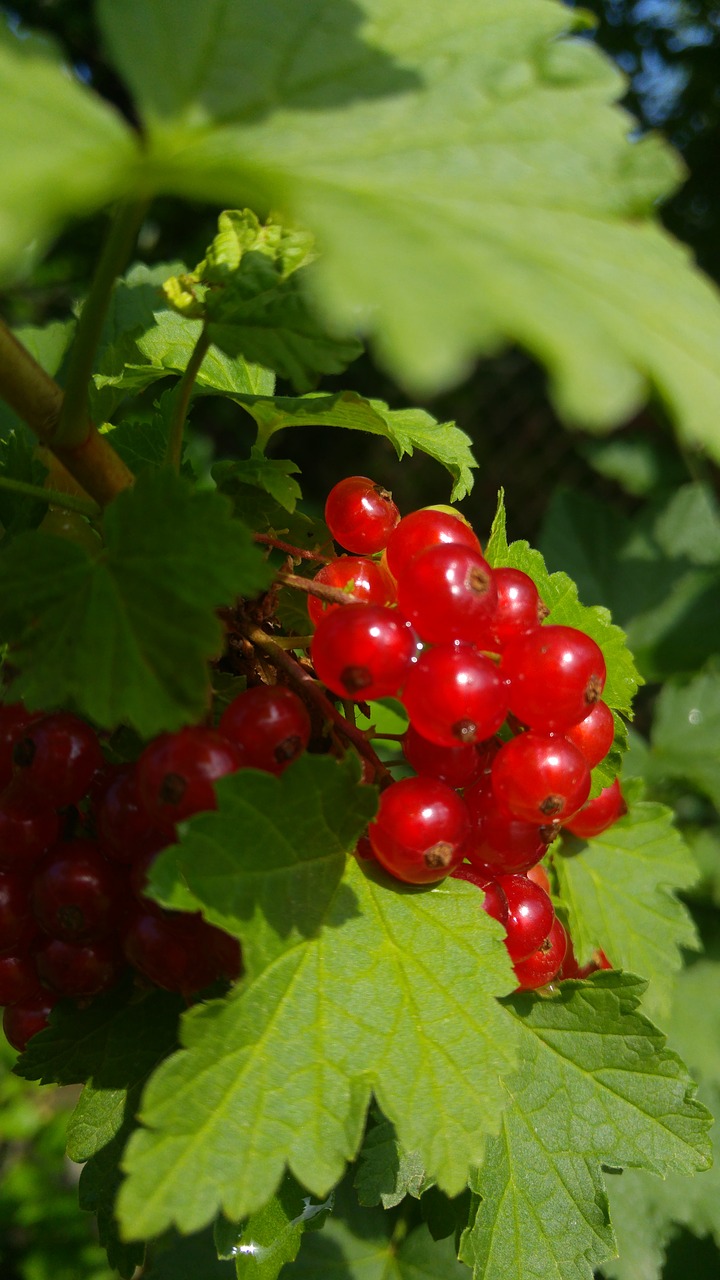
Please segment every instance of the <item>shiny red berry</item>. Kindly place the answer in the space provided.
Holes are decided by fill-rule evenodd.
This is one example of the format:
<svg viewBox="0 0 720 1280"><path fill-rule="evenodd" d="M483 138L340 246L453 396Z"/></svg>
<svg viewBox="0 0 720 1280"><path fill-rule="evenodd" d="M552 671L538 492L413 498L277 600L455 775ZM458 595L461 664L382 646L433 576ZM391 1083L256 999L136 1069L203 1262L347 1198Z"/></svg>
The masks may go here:
<svg viewBox="0 0 720 1280"><path fill-rule="evenodd" d="M497 603L497 591L492 570L479 552L473 548L456 544L440 544L421 551L403 570L398 579L398 608L411 623L423 641L434 644L445 644L452 641L463 641L484 646L490 635L490 630Z"/></svg>
<svg viewBox="0 0 720 1280"><path fill-rule="evenodd" d="M23 1052L34 1035L47 1027L51 1011L57 998L48 992L44 992L37 998L5 1008L3 1015L3 1030L7 1040L18 1052Z"/></svg>
<svg viewBox="0 0 720 1280"><path fill-rule="evenodd" d="M128 764L121 767L107 783L97 806L96 826L99 844L106 856L119 863L130 864L149 852L155 853L168 844L169 840L167 832L154 825L139 798L135 765Z"/></svg>
<svg viewBox="0 0 720 1280"><path fill-rule="evenodd" d="M257 685L243 692L228 705L220 720L218 731L232 743L239 753L241 767L252 767L279 775L307 748L312 725L305 705L293 691L281 685Z"/></svg>
<svg viewBox="0 0 720 1280"><path fill-rule="evenodd" d="M370 555L384 549L392 531L400 520L400 513L389 492L367 477L351 476L337 483L330 491L325 506L325 520L332 536L346 550L359 554Z"/></svg>
<svg viewBox="0 0 720 1280"><path fill-rule="evenodd" d="M22 703L0 704L0 791L4 790L11 780L13 773L12 753L16 742L23 737L26 730L43 713L35 712L29 712Z"/></svg>
<svg viewBox="0 0 720 1280"><path fill-rule="evenodd" d="M499 875L496 879L508 900L508 919L506 929L506 947L513 962L522 961L538 949L550 933L555 917L555 913L550 897L543 889L523 874Z"/></svg>
<svg viewBox="0 0 720 1280"><path fill-rule="evenodd" d="M494 569L494 576L497 593L497 605L492 624L492 639L496 648L501 649L512 639L528 632L537 630L548 613L548 609L541 600L535 584L529 576L520 570L505 567Z"/></svg>
<svg viewBox="0 0 720 1280"><path fill-rule="evenodd" d="M86 840L75 840L57 844L37 866L33 881L32 896L34 917L43 930L51 936L70 942L88 942L112 933L116 925L120 904L125 888L117 870L104 858L97 843Z"/></svg>
<svg viewBox="0 0 720 1280"><path fill-rule="evenodd" d="M219 975L220 965L215 943L209 944L208 929L200 916L193 914L141 909L134 914L124 931L123 946L126 958L134 967L154 984L164 989L190 995L210 985Z"/></svg>
<svg viewBox="0 0 720 1280"><path fill-rule="evenodd" d="M481 748L470 745L464 745L449 747L436 744L423 737L411 723L403 737L402 748L406 759L415 772L438 778L453 788L469 787L479 779L483 773L485 761Z"/></svg>
<svg viewBox="0 0 720 1280"><path fill-rule="evenodd" d="M498 882L483 875L466 863L462 863L451 872L452 877L464 880L475 885L483 893L482 909L505 927L507 923L509 910L508 901L504 892Z"/></svg>
<svg viewBox="0 0 720 1280"><path fill-rule="evenodd" d="M567 934L561 922L556 917L548 936L538 949L523 961L515 963L514 970L519 986L519 990L531 990L543 986L553 980L558 974L565 958L567 943Z"/></svg>
<svg viewBox="0 0 720 1280"><path fill-rule="evenodd" d="M554 822L565 822L586 802L591 784L589 767L578 749L563 737L527 732L519 735L503 745L492 765L492 788L500 804L509 815L540 826Z"/></svg>
<svg viewBox="0 0 720 1280"><path fill-rule="evenodd" d="M343 556L322 567L315 575L313 581L318 584L332 587L345 591L359 602L387 606L395 603L397 594L394 582L388 571L375 561L358 556ZM315 626L328 613L344 606L308 594L307 605L309 617Z"/></svg>
<svg viewBox="0 0 720 1280"><path fill-rule="evenodd" d="M60 712L43 717L29 727L13 748L13 764L15 775L24 792L33 797L34 802L48 808L61 807L79 802L86 793L95 774L104 764L102 753L97 736L91 727L71 713Z"/></svg>
<svg viewBox="0 0 720 1280"><path fill-rule="evenodd" d="M342 607L320 621L313 639L311 653L317 676L333 693L342 698L365 701L396 695L405 682L414 652L413 638L410 629L396 611L378 606L357 604Z"/></svg>
<svg viewBox="0 0 720 1280"><path fill-rule="evenodd" d="M575 628L563 626L545 626L508 641L503 651L501 669L509 684L509 704L511 712L525 725L542 732L561 732L582 720L599 699L605 684L606 668L602 651L593 639Z"/></svg>
<svg viewBox="0 0 720 1280"><path fill-rule="evenodd" d="M437 779L426 777L415 777L402 780L390 786L382 793L377 817L367 831L377 859L385 869L397 878L408 883L425 884L444 878L462 860L464 843L468 835L470 826L466 807L456 792Z"/></svg>
<svg viewBox="0 0 720 1280"><path fill-rule="evenodd" d="M598 700L581 722L566 729L563 735L581 751L591 769L603 760L613 744L615 733L615 725L612 712L604 701Z"/></svg>
<svg viewBox="0 0 720 1280"><path fill-rule="evenodd" d="M32 958L26 953L0 955L0 1006L16 1004L43 998L43 991Z"/></svg>
<svg viewBox="0 0 720 1280"><path fill-rule="evenodd" d="M216 809L214 784L218 779L237 770L241 764L241 758L233 744L215 730L201 726L195 726L161 735L148 745L137 761L137 781L139 797L152 822L172 834L175 824L199 812Z"/></svg>
<svg viewBox="0 0 720 1280"><path fill-rule="evenodd" d="M412 724L423 737L442 746L455 746L480 743L489 738L500 728L507 714L507 698L506 687L493 662L469 646L439 645L422 654L409 670L402 698Z"/></svg>
<svg viewBox="0 0 720 1280"><path fill-rule="evenodd" d="M113 985L123 968L121 953L115 940L105 938L82 944L68 942L54 938L48 937L41 940L34 949L35 964L41 983L59 995L78 997L95 995Z"/></svg>
<svg viewBox="0 0 720 1280"><path fill-rule="evenodd" d="M60 820L56 811L34 803L31 797L11 783L0 799L0 869L27 872L57 840L60 833Z"/></svg>
<svg viewBox="0 0 720 1280"><path fill-rule="evenodd" d="M460 518L449 513L431 508L425 508L412 513L402 519L392 533L388 541L386 554L388 567L394 578L399 579L415 556L431 547L441 544L459 544L481 553L481 545L470 525Z"/></svg>
<svg viewBox="0 0 720 1280"><path fill-rule="evenodd" d="M611 785L603 789L598 796L588 802L568 821L564 822L563 827L579 838L588 839L601 834L616 822L627 810L620 787L619 780L615 779Z"/></svg>

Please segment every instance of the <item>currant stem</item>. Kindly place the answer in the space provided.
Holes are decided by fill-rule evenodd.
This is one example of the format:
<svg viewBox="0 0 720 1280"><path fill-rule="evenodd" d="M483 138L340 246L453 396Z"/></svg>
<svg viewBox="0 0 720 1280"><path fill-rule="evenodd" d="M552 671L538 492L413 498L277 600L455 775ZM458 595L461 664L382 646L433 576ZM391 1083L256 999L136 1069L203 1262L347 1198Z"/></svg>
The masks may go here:
<svg viewBox="0 0 720 1280"><path fill-rule="evenodd" d="M321 583L287 572L280 572L277 579L284 585L335 604L356 604L364 602L341 588Z"/></svg>
<svg viewBox="0 0 720 1280"><path fill-rule="evenodd" d="M315 679L294 659L275 643L261 628L250 625L241 625L241 631L252 644L266 654L277 668L283 671L304 697L313 702L327 720L331 721L339 735L352 745L355 749L372 767L376 780L384 784L392 782L392 775L379 759L362 732L345 719L320 689Z"/></svg>
<svg viewBox="0 0 720 1280"><path fill-rule="evenodd" d="M33 484L0 475L0 488L34 498L42 502L78 512L90 518L95 517L100 514L100 507L91 499L53 489L44 488Z"/></svg>
<svg viewBox="0 0 720 1280"><path fill-rule="evenodd" d="M92 430L88 412L88 388L92 374L95 356L116 278L122 270L131 252L147 205L146 200L120 204L116 209L89 293L81 311L76 334L70 354L65 394L59 418L51 442L61 448L73 449L83 444Z"/></svg>
<svg viewBox="0 0 720 1280"><path fill-rule="evenodd" d="M165 462L178 473L181 464L185 422L193 387L203 361L211 344L207 329L203 327L181 378L174 392L174 402L167 443Z"/></svg>
<svg viewBox="0 0 720 1280"><path fill-rule="evenodd" d="M254 533L253 537L254 541L284 552L295 558L326 564L332 563L333 557L325 556L316 552L312 552L299 548L266 534Z"/></svg>

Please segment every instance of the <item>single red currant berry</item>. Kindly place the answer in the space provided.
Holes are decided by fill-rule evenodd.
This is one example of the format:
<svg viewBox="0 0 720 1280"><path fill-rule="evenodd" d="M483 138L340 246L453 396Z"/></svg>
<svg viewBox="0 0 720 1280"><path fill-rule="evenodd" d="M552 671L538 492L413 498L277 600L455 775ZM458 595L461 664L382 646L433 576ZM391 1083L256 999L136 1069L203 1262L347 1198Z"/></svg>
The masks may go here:
<svg viewBox="0 0 720 1280"><path fill-rule="evenodd" d="M356 858L362 861L376 861L375 855L371 843L366 835L360 837L356 845L354 852Z"/></svg>
<svg viewBox="0 0 720 1280"><path fill-rule="evenodd" d="M509 700L510 710L523 724L543 732L562 731L583 719L599 699L605 685L606 669L602 651L593 639L575 628L562 626L543 626L537 630L507 641L503 653L501 667L503 674L510 681Z"/></svg>
<svg viewBox="0 0 720 1280"><path fill-rule="evenodd" d="M468 646L440 645L421 655L410 668L401 699L416 730L430 741L446 747L480 743L489 738L501 727L507 712L507 693L505 685L492 661Z"/></svg>
<svg viewBox="0 0 720 1280"><path fill-rule="evenodd" d="M591 785L590 772L582 753L563 737L526 732L506 742L496 756L492 768L492 788L500 804L509 815L540 826L554 822L566 822L586 801Z"/></svg>
<svg viewBox="0 0 720 1280"><path fill-rule="evenodd" d="M494 573L497 596L497 606L492 623L492 637L495 648L501 649L513 638L538 629L549 611L540 598L535 583L526 573L513 568L495 568Z"/></svg>
<svg viewBox="0 0 720 1280"><path fill-rule="evenodd" d="M396 602L396 589L391 574L380 564L364 557L343 556L322 567L312 579L315 583L345 591L360 603L388 606ZM322 617L343 605L308 594L307 602L308 614L315 627Z"/></svg>
<svg viewBox="0 0 720 1280"><path fill-rule="evenodd" d="M339 482L330 490L325 507L325 520L332 536L342 547L357 554L370 555L384 549L391 533L400 520L400 513L389 492L366 477L352 476Z"/></svg>
<svg viewBox="0 0 720 1280"><path fill-rule="evenodd" d="M11 784L0 799L0 869L7 870L27 871L57 840L60 832L60 820L56 812L33 803L32 798Z"/></svg>
<svg viewBox="0 0 720 1280"><path fill-rule="evenodd" d="M135 913L124 931L123 946L126 958L136 969L153 983L163 989L190 995L210 985L218 975L218 962L212 948L208 948L204 924L200 916L183 912L167 912L142 909Z"/></svg>
<svg viewBox="0 0 720 1280"><path fill-rule="evenodd" d="M45 990L40 996L31 1001L15 1004L5 1009L3 1015L3 1031L10 1045L20 1053L24 1051L32 1037L48 1026L50 1014L57 998Z"/></svg>
<svg viewBox="0 0 720 1280"><path fill-rule="evenodd" d="M87 791L95 773L103 767L104 762L97 736L90 726L71 713L59 712L36 721L16 743L13 749L13 765L16 777L22 782L23 790L34 797L36 802L48 808L61 807L79 802Z"/></svg>
<svg viewBox="0 0 720 1280"><path fill-rule="evenodd" d="M368 833L373 850L380 864L395 877L407 883L426 884L442 879L462 860L464 843L469 833L470 825L467 809L457 793L440 781L429 777L415 777L402 780L390 786L382 793L377 818L369 825Z"/></svg>
<svg viewBox="0 0 720 1280"><path fill-rule="evenodd" d="M43 998L43 993L32 958L26 953L8 954L0 956L0 1006L16 1004Z"/></svg>
<svg viewBox="0 0 720 1280"><path fill-rule="evenodd" d="M31 912L30 893L30 882L27 876L12 872L0 871L0 954L6 952L14 952L24 947L37 931Z"/></svg>
<svg viewBox="0 0 720 1280"><path fill-rule="evenodd" d="M591 769L603 760L613 744L615 733L615 726L612 712L604 701L598 700L583 720L565 730L564 734L582 753Z"/></svg>
<svg viewBox="0 0 720 1280"><path fill-rule="evenodd" d="M440 644L456 641L483 644L490 634L490 627L497 603L497 593L493 572L480 553L473 548L456 544L441 544L422 551L403 570L398 579L398 604L400 611L413 625L424 642Z"/></svg>
<svg viewBox="0 0 720 1280"><path fill-rule="evenodd" d="M586 976L579 965L575 955L572 940L566 930L566 952L561 966L556 975L559 980L576 979Z"/></svg>
<svg viewBox="0 0 720 1280"><path fill-rule="evenodd" d="M472 863L491 869L493 873L524 873L537 864L545 855L549 845L561 830L557 824L538 825L509 817L500 810L495 803L486 811L485 815L476 826L473 838L465 854ZM473 802L466 791L465 800L473 817Z"/></svg>
<svg viewBox="0 0 720 1280"><path fill-rule="evenodd" d="M354 700L371 700L395 695L404 684L414 651L411 631L396 611L378 606L346 605L321 620L313 638L311 653L318 678L337 696Z"/></svg>
<svg viewBox="0 0 720 1280"><path fill-rule="evenodd" d="M258 685L243 692L228 705L220 720L218 731L229 740L238 751L242 767L253 767L278 775L307 748L311 731L310 719L304 704L292 690L280 685Z"/></svg>
<svg viewBox="0 0 720 1280"><path fill-rule="evenodd" d="M488 878L464 863L455 868L451 873L452 877L467 881L475 885L483 894L482 909L493 918L505 927L507 923L509 910L507 899L503 890L497 881Z"/></svg>
<svg viewBox="0 0 720 1280"><path fill-rule="evenodd" d="M130 864L150 852L155 853L169 843L167 832L153 825L139 798L135 765L122 765L106 786L98 805L96 823L99 843L106 856L119 863Z"/></svg>
<svg viewBox="0 0 720 1280"><path fill-rule="evenodd" d="M531 868L525 873L527 877L539 886L550 896L550 882L546 870L540 863Z"/></svg>
<svg viewBox="0 0 720 1280"><path fill-rule="evenodd" d="M236 747L217 731L201 726L191 726L174 733L162 734L147 746L137 761L137 781L139 797L151 820L169 833L174 831L175 824L199 812L216 809L214 784L218 779L237 770L242 763Z"/></svg>
<svg viewBox="0 0 720 1280"><path fill-rule="evenodd" d="M27 710L22 703L0 705L0 790L4 790L11 780L13 773L12 753L16 742L23 737L26 730L32 723L40 717L41 713L37 712L32 713Z"/></svg>
<svg viewBox="0 0 720 1280"><path fill-rule="evenodd" d="M433 508L425 508L412 513L402 519L392 533L387 543L387 562L389 570L395 579L399 579L415 556L433 546L452 543L470 547L480 554L482 549L478 538L468 523L461 518Z"/></svg>
<svg viewBox="0 0 720 1280"><path fill-rule="evenodd" d="M499 875L496 880L504 892L508 902L508 915L506 944L508 952L513 962L524 960L541 946L550 933L555 916L551 899L543 889L522 874Z"/></svg>
<svg viewBox="0 0 720 1280"><path fill-rule="evenodd" d="M35 965L41 982L59 995L77 997L92 996L112 986L122 970L122 957L115 939L105 938L82 944L71 943L56 938L48 937L41 940L34 949Z"/></svg>
<svg viewBox="0 0 720 1280"><path fill-rule="evenodd" d="M452 788L468 787L479 779L483 772L484 758L479 748L470 745L449 747L441 746L426 739L410 723L402 741L402 748L406 759L415 772L438 778Z"/></svg>
<svg viewBox="0 0 720 1280"><path fill-rule="evenodd" d="M564 960L567 944L567 934L561 922L556 917L548 936L538 949L524 960L514 964L514 971L519 983L518 990L532 990L545 985L558 975Z"/></svg>
<svg viewBox="0 0 720 1280"><path fill-rule="evenodd" d="M124 887L116 870L105 860L97 843L85 840L75 840L56 845L36 868L32 891L34 916L44 931L53 937L70 942L88 942L105 936L114 931L118 906Z"/></svg>
<svg viewBox="0 0 720 1280"><path fill-rule="evenodd" d="M570 820L563 823L564 828L579 838L588 839L601 834L616 822L627 810L620 787L619 780L615 779L611 785L603 789L598 796L586 803Z"/></svg>

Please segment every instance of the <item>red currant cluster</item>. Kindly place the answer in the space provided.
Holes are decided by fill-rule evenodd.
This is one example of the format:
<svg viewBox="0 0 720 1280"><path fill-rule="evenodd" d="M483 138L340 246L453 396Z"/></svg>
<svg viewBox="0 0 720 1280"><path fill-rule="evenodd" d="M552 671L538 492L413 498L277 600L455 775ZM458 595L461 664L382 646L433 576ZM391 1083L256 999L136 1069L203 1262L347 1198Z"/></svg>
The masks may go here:
<svg viewBox="0 0 720 1280"><path fill-rule="evenodd" d="M164 911L144 896L148 867L161 849L174 842L178 823L196 813L215 808L214 782L244 766L279 774L308 744L311 722L302 701L287 687L262 685L248 689L227 706L217 730L199 725L159 736L148 745L134 764L106 764L98 737L90 726L71 713L32 715L20 704L0 706L0 1006L4 1006L3 1027L8 1041L21 1052L33 1034L46 1025L51 1007L61 997L87 999L112 986L129 965L148 982L189 997L221 978L235 979L242 965L237 942L193 913Z"/></svg>
<svg viewBox="0 0 720 1280"><path fill-rule="evenodd" d="M410 722L402 744L405 758L417 775L391 784L382 792L378 814L368 831L371 853L394 877L412 884L431 883L451 874L477 885L483 892L485 909L505 926L507 947L521 988L536 988L560 973L569 944L562 923L556 919L547 888L528 877L562 827L583 838L601 833L623 813L624 805L617 780L589 803L590 771L608 753L614 738L613 714L601 698L607 674L602 651L591 637L572 627L542 624L548 613L530 576L516 569L489 567L476 534L465 520L446 508L425 508L402 518L390 495L365 477L350 477L332 488L324 513L331 535L352 554L323 567L314 581L352 590L353 604L311 602L310 613L317 625L311 653L318 678L337 696L357 702L397 695L405 706ZM568 953L563 977L578 971Z"/></svg>

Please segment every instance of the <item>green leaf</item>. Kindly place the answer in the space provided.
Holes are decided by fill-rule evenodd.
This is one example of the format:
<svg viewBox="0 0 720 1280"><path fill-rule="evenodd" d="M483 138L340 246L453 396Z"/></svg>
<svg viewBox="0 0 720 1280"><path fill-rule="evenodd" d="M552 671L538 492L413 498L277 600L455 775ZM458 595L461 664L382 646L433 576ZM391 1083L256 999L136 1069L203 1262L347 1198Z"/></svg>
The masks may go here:
<svg viewBox="0 0 720 1280"><path fill-rule="evenodd" d="M134 136L119 113L82 85L67 63L62 63L49 42L11 33L4 16L0 18L0 118L4 121L0 138L0 169L3 179L0 201L0 279L15 276L27 248L34 240L33 253L43 248L67 218L85 215L135 189L134 173L140 152Z"/></svg>
<svg viewBox="0 0 720 1280"><path fill-rule="evenodd" d="M0 636L15 645L14 662L21 671L12 688L33 707L73 706L105 728L126 722L147 737L163 729L175 729L202 716L208 699L208 660L221 652L222 629L214 610L241 595L253 596L270 582L272 573L245 527L231 518L228 501L215 493L194 491L188 482L167 470L140 476L134 488L121 494L104 512L105 552L95 557L79 546L41 533L19 535L0 558Z"/></svg>
<svg viewBox="0 0 720 1280"><path fill-rule="evenodd" d="M631 805L628 814L603 833L586 842L565 836L553 863L557 875L560 899L567 912L574 946L581 964L589 959L596 948L603 948L614 966L642 974L651 981L645 1005L650 1016L668 1016L675 977L682 964L680 947L697 948L699 944L692 918L676 893L697 881L697 870L683 838L672 824L672 811L658 804L641 801Z"/></svg>
<svg viewBox="0 0 720 1280"><path fill-rule="evenodd" d="M646 1168L663 1177L672 1170L687 1174L709 1166L708 1111L693 1098L694 1087L681 1060L664 1047L664 1037L636 1009L642 986L633 976L604 971L585 983L565 982L550 1000L520 993L508 1002L508 1011L516 1018L522 1045L521 1067L507 1082L508 1104L503 1114L501 1136L492 1140L473 1186L482 1198L474 1225L466 1236L461 1254L481 1280L545 1280L549 1274L564 1280L590 1280L593 1270L616 1252L600 1166Z"/></svg>
<svg viewBox="0 0 720 1280"><path fill-rule="evenodd" d="M235 1274L232 1262L217 1259L211 1228L189 1236L173 1232L167 1233L160 1241L152 1242L149 1248L149 1258L142 1275L142 1280L233 1280Z"/></svg>
<svg viewBox="0 0 720 1280"><path fill-rule="evenodd" d="M618 1240L619 1259L604 1266L604 1273L619 1280L660 1280L665 1247L681 1225L700 1236L711 1235L720 1247L720 1164L715 1133L715 1160L711 1169L688 1182L671 1173L663 1182L642 1171L634 1170L609 1183L611 1213ZM688 1063L698 1082L698 1098L717 1115L720 1110L720 1022L717 1001L720 966L716 960L700 959L679 976L668 1029L670 1042Z"/></svg>
<svg viewBox="0 0 720 1280"><path fill-rule="evenodd" d="M720 673L712 669L685 684L669 683L663 688L656 704L652 733L653 766L664 776L685 779L711 800L716 808L720 809Z"/></svg>
<svg viewBox="0 0 720 1280"><path fill-rule="evenodd" d="M204 913L241 935L249 974L226 1003L197 1008L184 1018L183 1049L156 1072L145 1092L140 1115L145 1128L131 1139L126 1160L128 1178L120 1194L121 1217L128 1239L156 1233L175 1220L190 1231L222 1209L232 1220L256 1211L272 1196L286 1164L310 1193L324 1199L359 1146L371 1089L406 1149L418 1151L431 1174L451 1193L463 1189L469 1165L482 1153L485 1135L497 1127L501 1073L514 1062L514 1036L505 1014L492 997L513 985L499 926L478 909L475 887L450 879L429 892L398 885L351 860L339 885L332 870L339 856L312 859L337 886L322 892L322 916L301 889L310 877L295 870L305 842L257 845L235 837L226 847L203 839L202 848L225 873L194 869L192 888L202 886L213 904ZM238 775L219 784L219 820L241 779ZM288 866L294 871L292 896L286 892ZM243 903L244 864L249 867ZM235 902L226 901L231 883Z"/></svg>
<svg viewBox="0 0 720 1280"><path fill-rule="evenodd" d="M375 1206L381 1203L384 1209L394 1208L408 1195L419 1200L427 1184L425 1168L417 1152L406 1152L398 1142L394 1127L389 1121L383 1119L368 1130L359 1155L357 1171L354 1182L360 1204L367 1206Z"/></svg>
<svg viewBox="0 0 720 1280"><path fill-rule="evenodd" d="M295 398L239 395L232 397L244 406L258 424L258 437L265 445L275 432L290 427L317 425L365 431L389 439L401 460L405 455L412 456L415 448L440 462L453 477L452 500L458 501L468 494L473 484L472 470L477 464L472 454L470 438L452 423L439 423L426 411L419 409L390 410L383 401L364 397L354 392L347 391L330 395L319 393Z"/></svg>
<svg viewBox="0 0 720 1280"><path fill-rule="evenodd" d="M35 443L26 430L12 428L6 431L0 430L0 479L4 476L41 487L47 475L47 469L35 456ZM0 487L0 534L5 544L15 535L37 527L49 510L47 502Z"/></svg>
<svg viewBox="0 0 720 1280"><path fill-rule="evenodd" d="M78 1187L78 1201L80 1209L96 1214L99 1240L107 1252L109 1266L127 1280L131 1280L137 1268L142 1265L145 1255L145 1247L143 1243L123 1242L120 1238L114 1212L114 1204L121 1181L120 1160L128 1134L133 1126L129 1122L117 1135L83 1166Z"/></svg>
<svg viewBox="0 0 720 1280"><path fill-rule="evenodd" d="M601 606L584 606L579 602L577 586L565 572L549 573L541 554L523 541L507 544L504 498L500 492L497 512L485 553L488 562L494 567L512 567L522 570L534 580L541 598L549 610L548 623L574 627L591 636L602 649L607 668L607 677L602 699L612 708L626 716L632 715L632 700L642 679L639 675L627 646L624 632L612 623L609 611Z"/></svg>
<svg viewBox="0 0 720 1280"><path fill-rule="evenodd" d="M296 503L302 497L300 485L291 477L300 470L295 463L286 459L269 459L254 445L249 459L217 463L213 468L213 476L222 492L231 494L245 487L260 489L272 497L275 503L290 514L295 511Z"/></svg>
<svg viewBox="0 0 720 1280"><path fill-rule="evenodd" d="M693 269L688 251L652 223L656 204L680 179L679 161L656 137L630 141L628 118L611 104L626 92L623 78L594 46L560 38L586 22L582 16L548 0L505 0L478 8L471 0L401 0L389 11L381 0L302 6L282 0L260 10L251 1L135 0L125 5L103 0L99 16L110 51L136 97L158 186L175 194L278 211L291 222L312 229L322 249L313 290L324 319L350 333L360 324L373 335L382 362L416 391L431 392L461 377L478 351L494 352L502 341L519 342L548 366L554 402L563 417L599 429L631 417L653 387L676 418L684 438L697 439L720 457L720 383L715 355L720 343L720 310L714 289Z"/></svg>
<svg viewBox="0 0 720 1280"><path fill-rule="evenodd" d="M346 1181L337 1191L335 1209L322 1231L305 1236L298 1259L283 1272L283 1280L384 1280L468 1280L468 1270L457 1260L451 1239L434 1242L424 1225L406 1232L392 1213L359 1207Z"/></svg>
<svg viewBox="0 0 720 1280"><path fill-rule="evenodd" d="M295 1260L306 1230L321 1230L333 1206L334 1198L332 1192L325 1203L315 1204L293 1177L286 1173L275 1195L241 1227L220 1218L215 1229L215 1240L220 1258L234 1257L237 1280L276 1280L285 1264Z"/></svg>

